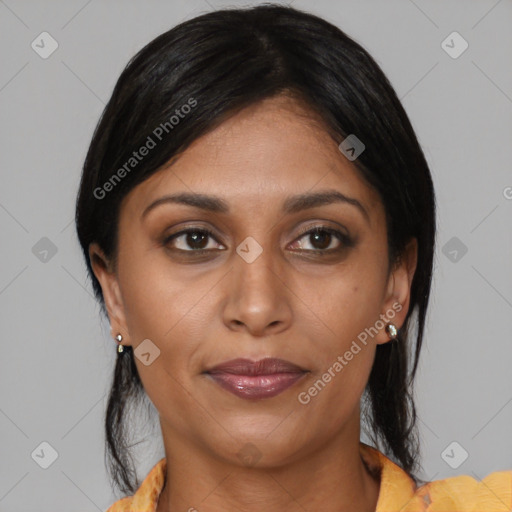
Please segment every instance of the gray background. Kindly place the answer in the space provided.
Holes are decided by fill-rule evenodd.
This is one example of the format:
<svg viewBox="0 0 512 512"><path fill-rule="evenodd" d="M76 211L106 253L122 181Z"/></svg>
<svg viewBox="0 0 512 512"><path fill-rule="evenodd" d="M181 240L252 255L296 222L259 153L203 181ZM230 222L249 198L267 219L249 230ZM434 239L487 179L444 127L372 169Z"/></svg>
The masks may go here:
<svg viewBox="0 0 512 512"><path fill-rule="evenodd" d="M99 309L93 299L73 227L74 204L81 168L93 129L119 75L129 58L147 42L181 21L220 6L249 4L211 0L183 1L26 1L0 0L0 70L1 148L0 229L2 235L0 277L1 346L0 371L0 511L74 512L104 510L118 498L110 490L103 460L103 416L116 348L107 324L99 321ZM431 306L416 393L423 450L423 478L429 480L464 474L480 479L493 470L512 469L512 342L512 223L512 66L512 1L438 1L428 0L360 1L294 0L292 4L325 17L358 41L373 55L390 78L411 119L432 170L438 201L438 241ZM158 427L139 448L138 466L141 479L162 455ZM440 43L455 30L470 44L458 58L449 57ZM45 60L30 45L46 30L60 46ZM41 453L41 442L49 443L59 455L50 467L43 469L30 454ZM462 464L464 449L470 455ZM43 445L45 457L52 451Z"/></svg>

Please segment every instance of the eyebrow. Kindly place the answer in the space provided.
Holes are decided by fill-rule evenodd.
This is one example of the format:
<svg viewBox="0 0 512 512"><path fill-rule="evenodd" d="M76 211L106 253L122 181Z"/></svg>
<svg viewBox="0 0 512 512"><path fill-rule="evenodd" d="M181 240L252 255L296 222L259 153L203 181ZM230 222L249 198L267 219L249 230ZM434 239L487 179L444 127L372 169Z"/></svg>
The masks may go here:
<svg viewBox="0 0 512 512"><path fill-rule="evenodd" d="M345 203L356 207L370 224L370 218L368 213L359 200L349 197L336 190L331 189L312 193L306 193L288 197L283 203L282 214L290 214L311 208L336 203ZM220 197L196 193L176 193L178 194L166 195L156 200L146 207L141 216L142 219L152 210L160 205L169 203L182 204L202 209L210 212L226 214L230 211L228 203Z"/></svg>

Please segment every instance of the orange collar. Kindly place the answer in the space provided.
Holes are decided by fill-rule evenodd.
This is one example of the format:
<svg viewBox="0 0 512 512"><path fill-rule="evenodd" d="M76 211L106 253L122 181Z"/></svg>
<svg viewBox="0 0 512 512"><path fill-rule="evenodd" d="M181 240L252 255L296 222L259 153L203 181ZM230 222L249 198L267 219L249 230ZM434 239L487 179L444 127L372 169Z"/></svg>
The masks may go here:
<svg viewBox="0 0 512 512"><path fill-rule="evenodd" d="M512 511L512 470L497 471L478 481L466 474L426 483L418 488L414 481L406 472L378 450L360 442L360 453L369 470L380 479L380 489L375 512L425 512L431 510L456 511L484 510L490 512ZM155 512L160 494L164 485L166 473L166 459L162 458L151 470L134 495L120 499L110 507L106 512Z"/></svg>

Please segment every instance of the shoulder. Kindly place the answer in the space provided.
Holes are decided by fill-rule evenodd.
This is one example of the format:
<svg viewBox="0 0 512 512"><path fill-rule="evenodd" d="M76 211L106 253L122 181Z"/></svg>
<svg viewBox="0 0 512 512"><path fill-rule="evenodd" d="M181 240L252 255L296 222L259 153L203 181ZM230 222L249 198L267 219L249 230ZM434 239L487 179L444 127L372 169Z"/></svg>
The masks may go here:
<svg viewBox="0 0 512 512"><path fill-rule="evenodd" d="M477 510L488 512L507 512L512 510L512 470L492 472L480 481L468 475L463 475L451 477L426 483L417 489L415 495L427 505L431 505L426 509L430 512L442 511L471 512Z"/></svg>
<svg viewBox="0 0 512 512"><path fill-rule="evenodd" d="M512 470L499 471L491 473L481 480L467 475L456 476L428 482L418 487L408 473L377 449L361 443L361 452L369 466L380 474L380 490L376 512L512 512Z"/></svg>
<svg viewBox="0 0 512 512"><path fill-rule="evenodd" d="M155 464L139 487L134 495L125 497L117 501L108 508L106 512L133 512L134 510L141 511L151 511L155 510L157 505L159 496L164 486L166 473L166 459L162 458Z"/></svg>
<svg viewBox="0 0 512 512"><path fill-rule="evenodd" d="M129 512L133 502L133 496L129 496L121 499L117 501L108 508L106 512Z"/></svg>

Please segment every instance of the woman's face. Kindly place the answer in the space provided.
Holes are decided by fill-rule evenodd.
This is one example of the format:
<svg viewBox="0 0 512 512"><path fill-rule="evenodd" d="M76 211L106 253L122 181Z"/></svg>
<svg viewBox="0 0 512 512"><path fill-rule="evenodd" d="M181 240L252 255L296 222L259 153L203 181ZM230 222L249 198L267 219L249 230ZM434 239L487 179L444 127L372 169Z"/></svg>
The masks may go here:
<svg viewBox="0 0 512 512"><path fill-rule="evenodd" d="M118 265L114 273L95 261L94 268L102 286L114 336L121 332L124 344L134 346L136 365L148 396L158 410L168 456L185 446L238 465L257 458L262 465L280 464L314 452L327 443L359 439L359 402L373 363L376 345L390 340L383 327L390 321L400 328L408 309L410 284L415 267L415 255L388 274L387 237L384 208L376 192L365 183L326 132L302 116L298 106L285 97L274 97L244 110L194 142L172 165L162 169L131 191L120 207ZM213 373L212 368L235 359L258 360L275 357L291 364L286 366L261 367L258 375L251 374L251 369L233 364L228 372ZM162 200L177 193L188 196L188 201ZM102 255L97 246L91 246L91 254ZM316 235L306 233L316 227L321 229Z"/></svg>

